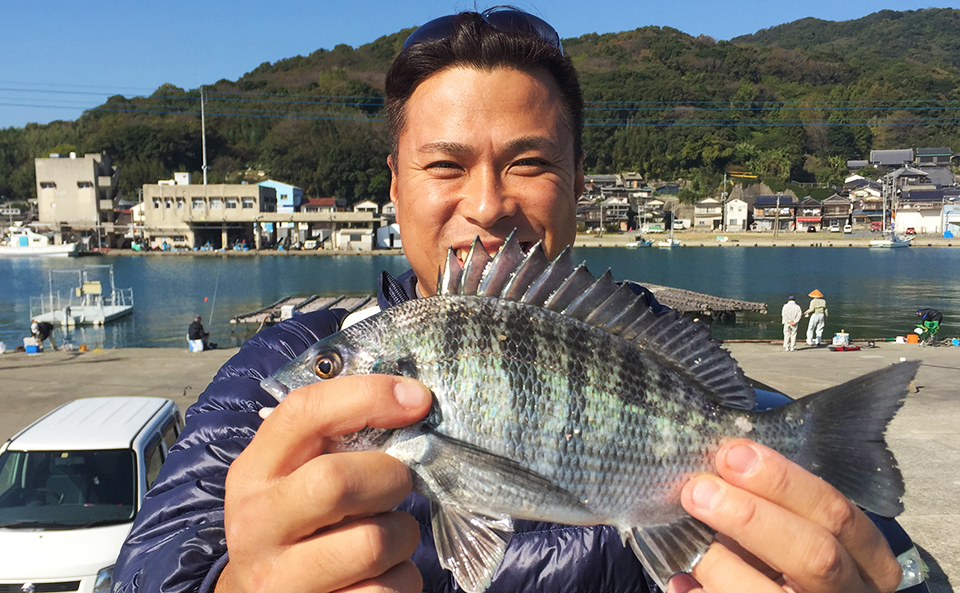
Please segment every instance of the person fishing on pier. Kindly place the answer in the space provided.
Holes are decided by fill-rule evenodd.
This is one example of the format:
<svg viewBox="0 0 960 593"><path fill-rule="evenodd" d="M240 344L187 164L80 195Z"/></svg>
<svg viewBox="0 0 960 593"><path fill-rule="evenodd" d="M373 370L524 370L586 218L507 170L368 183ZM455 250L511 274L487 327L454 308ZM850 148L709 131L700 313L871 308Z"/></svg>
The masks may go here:
<svg viewBox="0 0 960 593"><path fill-rule="evenodd" d="M296 390L270 413L257 411L275 405L258 382L344 323L345 312L323 311L289 319L255 336L224 366L187 416L187 425L142 507L114 571L114 593L154 593L180 591L257 593L346 590L453 591L453 582L437 561L428 503L411 492L411 472L399 461L378 451L321 455L328 440L363 427L403 427L424 417L431 406L431 392L415 378L390 375L344 376ZM384 308L437 293L437 269L442 269L451 245L461 261L478 235L486 248L496 250L515 228L524 246L540 241L549 259L573 244L576 234L576 200L583 190L582 147L583 102L572 61L564 55L557 32L540 18L511 8L446 16L424 24L408 38L386 77L386 113L393 147L387 161L392 175L390 189L411 270L397 278L381 275L378 303ZM844 592L894 591L902 571L876 526L833 487L769 449L742 439L722 446L714 459L719 475L692 478L682 490L685 511L722 533L691 572L671 578L669 590L710 592L808 590ZM633 552L624 547L616 531L602 526L573 527L531 522L519 527L489 591L656 591Z"/></svg>

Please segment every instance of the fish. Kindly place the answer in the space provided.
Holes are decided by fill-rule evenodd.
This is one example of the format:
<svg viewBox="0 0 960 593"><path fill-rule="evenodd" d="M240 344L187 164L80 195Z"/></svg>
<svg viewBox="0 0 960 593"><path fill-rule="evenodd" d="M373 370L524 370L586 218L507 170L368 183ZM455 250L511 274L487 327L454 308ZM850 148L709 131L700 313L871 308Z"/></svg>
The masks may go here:
<svg viewBox="0 0 960 593"><path fill-rule="evenodd" d="M539 243L525 251L513 233L492 257L477 238L462 262L451 248L438 277L438 294L398 304L321 340L260 383L280 402L292 389L341 376L374 373L415 377L432 390L433 403L424 420L400 429L367 429L335 439L334 451L382 450L409 466L415 491L430 499L434 537L441 563L467 593L480 593L489 586L511 537L514 519L577 525L612 525L662 590L672 575L692 570L714 540L715 531L686 513L679 502L682 487L693 475L716 472L713 456L724 442L742 436L771 447L828 482L861 507L891 518L903 511L904 482L884 438L885 429L902 405L920 363L904 361L765 412L755 411L755 392L732 356L713 340L706 324L670 311L661 315L626 283L615 283L610 271L596 278L581 264L575 268L568 248L550 262Z"/></svg>

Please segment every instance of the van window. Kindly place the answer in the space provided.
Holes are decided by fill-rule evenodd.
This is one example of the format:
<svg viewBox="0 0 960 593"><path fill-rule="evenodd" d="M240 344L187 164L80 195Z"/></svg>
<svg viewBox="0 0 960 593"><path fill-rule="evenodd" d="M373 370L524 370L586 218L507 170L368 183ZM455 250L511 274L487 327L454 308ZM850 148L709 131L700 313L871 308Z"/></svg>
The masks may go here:
<svg viewBox="0 0 960 593"><path fill-rule="evenodd" d="M170 449L176 441L179 434L179 428L176 421L176 418L169 418L161 430L163 443L164 441L165 451L169 451Z"/></svg>
<svg viewBox="0 0 960 593"><path fill-rule="evenodd" d="M8 451L0 456L0 526L16 526L38 528L65 528L132 521L136 510L135 499L136 488L133 451L125 450L36 451Z"/></svg>
<svg viewBox="0 0 960 593"><path fill-rule="evenodd" d="M160 435L156 435L151 440L145 450L145 455L144 464L146 475L146 485L148 489L152 486L158 475L164 459L164 454L161 447L161 440Z"/></svg>

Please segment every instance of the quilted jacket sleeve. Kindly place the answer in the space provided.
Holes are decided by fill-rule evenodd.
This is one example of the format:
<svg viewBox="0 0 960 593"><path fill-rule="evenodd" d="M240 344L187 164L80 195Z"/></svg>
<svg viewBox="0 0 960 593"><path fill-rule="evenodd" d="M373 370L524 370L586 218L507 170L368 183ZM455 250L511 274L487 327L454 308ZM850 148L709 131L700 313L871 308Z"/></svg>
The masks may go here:
<svg viewBox="0 0 960 593"><path fill-rule="evenodd" d="M251 339L219 371L196 403L187 410L185 430L171 450L158 478L146 495L131 532L122 550L114 572L114 593L182 593L212 591L227 558L223 524L224 483L229 466L252 439L261 421L257 413L260 408L275 405L276 401L259 387L259 382L321 338L337 331L346 311L317 311L296 317L261 332Z"/></svg>

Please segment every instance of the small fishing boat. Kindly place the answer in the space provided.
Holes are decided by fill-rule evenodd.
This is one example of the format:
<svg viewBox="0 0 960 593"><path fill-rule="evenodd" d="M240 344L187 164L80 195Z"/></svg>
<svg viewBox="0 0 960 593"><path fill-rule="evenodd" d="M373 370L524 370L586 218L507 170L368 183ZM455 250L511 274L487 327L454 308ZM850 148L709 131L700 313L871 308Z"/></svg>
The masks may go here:
<svg viewBox="0 0 960 593"><path fill-rule="evenodd" d="M909 247L911 244L912 238L901 238L895 233L891 233L882 239L870 240L870 248L900 248Z"/></svg>
<svg viewBox="0 0 960 593"><path fill-rule="evenodd" d="M12 226L7 228L7 236L0 244L0 256L5 257L38 256L59 256L63 257L76 255L79 250L79 243L55 244L50 236L36 232L25 226Z"/></svg>
<svg viewBox="0 0 960 593"><path fill-rule="evenodd" d="M99 326L132 313L134 307L132 288L119 289L115 287L113 265L87 265L78 269L52 270L48 272L49 285L47 294L31 297L30 306L31 319L65 326L90 325Z"/></svg>
<svg viewBox="0 0 960 593"><path fill-rule="evenodd" d="M627 248L645 248L653 246L653 241L648 239L644 239L642 235L637 235L635 241L626 245Z"/></svg>

